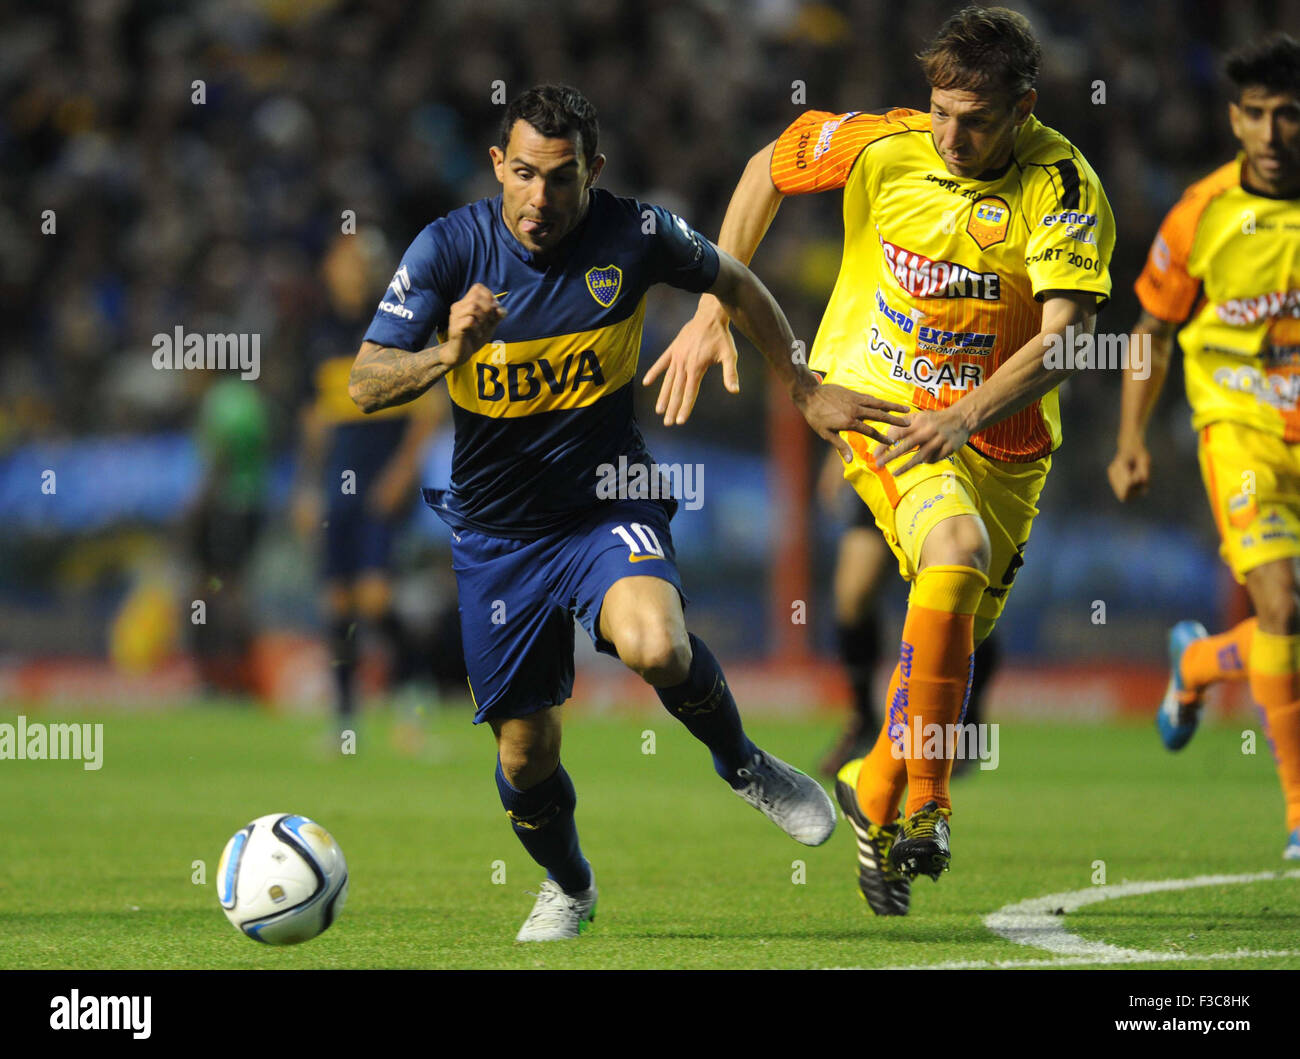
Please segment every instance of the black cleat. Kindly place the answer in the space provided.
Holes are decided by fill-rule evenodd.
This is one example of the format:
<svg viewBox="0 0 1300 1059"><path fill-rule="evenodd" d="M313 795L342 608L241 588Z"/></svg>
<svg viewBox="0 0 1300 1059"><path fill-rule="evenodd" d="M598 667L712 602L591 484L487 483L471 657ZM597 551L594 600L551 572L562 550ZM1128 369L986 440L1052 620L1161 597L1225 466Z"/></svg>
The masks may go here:
<svg viewBox="0 0 1300 1059"><path fill-rule="evenodd" d="M950 832L948 820L952 810L939 807L936 801L930 801L901 823L899 836L890 853L890 865L910 878L920 875L927 875L936 881L942 872L949 870L951 856L949 844Z"/></svg>
<svg viewBox="0 0 1300 1059"><path fill-rule="evenodd" d="M890 852L899 831L899 824L875 825L863 814L857 800L856 781L862 762L860 758L849 762L840 769L836 778L836 797L854 832L857 844L858 882L861 894L876 915L907 915L910 903L910 880L890 865Z"/></svg>

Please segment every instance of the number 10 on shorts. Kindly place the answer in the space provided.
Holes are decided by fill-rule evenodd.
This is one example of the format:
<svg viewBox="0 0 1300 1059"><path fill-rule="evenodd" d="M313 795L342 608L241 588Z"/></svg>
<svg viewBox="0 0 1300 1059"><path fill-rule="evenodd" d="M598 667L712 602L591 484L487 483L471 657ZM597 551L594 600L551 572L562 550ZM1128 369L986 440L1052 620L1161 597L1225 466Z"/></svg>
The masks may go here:
<svg viewBox="0 0 1300 1059"><path fill-rule="evenodd" d="M663 549L652 528L639 523L631 523L627 527L620 525L612 528L611 533L618 535L629 547L629 562L635 562L655 558L664 559Z"/></svg>

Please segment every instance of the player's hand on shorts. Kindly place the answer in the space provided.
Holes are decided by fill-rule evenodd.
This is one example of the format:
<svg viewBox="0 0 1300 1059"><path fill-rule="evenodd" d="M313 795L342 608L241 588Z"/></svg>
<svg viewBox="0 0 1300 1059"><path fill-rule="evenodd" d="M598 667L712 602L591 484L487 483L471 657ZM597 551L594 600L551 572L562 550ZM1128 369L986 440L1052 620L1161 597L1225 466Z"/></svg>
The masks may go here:
<svg viewBox="0 0 1300 1059"><path fill-rule="evenodd" d="M463 298L452 305L449 312L448 337L443 346L442 360L449 367L454 367L464 362L490 340L497 326L507 313L486 285L477 282Z"/></svg>
<svg viewBox="0 0 1300 1059"><path fill-rule="evenodd" d="M1121 503L1146 493L1150 480L1150 455L1144 444L1140 441L1122 442L1108 468L1108 475L1113 491Z"/></svg>
<svg viewBox="0 0 1300 1059"><path fill-rule="evenodd" d="M717 309L703 303L696 315L684 326L665 351L644 376L642 385L649 386L662 374L663 379L655 408L656 415L664 415L664 426L685 424L691 413L703 378L713 364L722 365L723 382L727 391L734 394L740 390L737 366L738 354L726 315Z"/></svg>
<svg viewBox="0 0 1300 1059"><path fill-rule="evenodd" d="M834 446L846 464L853 460L853 450L839 434L846 431L861 433L877 441L887 440L868 421L890 424L897 430L910 422L909 406L886 401L833 384L822 383L797 387L793 395L794 403L815 433Z"/></svg>
<svg viewBox="0 0 1300 1059"><path fill-rule="evenodd" d="M960 411L950 407L938 410L920 412L913 416L910 424L904 427L891 427L888 432L888 438L878 445L873 454L877 465L883 467L912 451L912 457L903 466L890 469L895 478L914 467L923 463L936 463L957 451L969 441L970 433L963 421Z"/></svg>

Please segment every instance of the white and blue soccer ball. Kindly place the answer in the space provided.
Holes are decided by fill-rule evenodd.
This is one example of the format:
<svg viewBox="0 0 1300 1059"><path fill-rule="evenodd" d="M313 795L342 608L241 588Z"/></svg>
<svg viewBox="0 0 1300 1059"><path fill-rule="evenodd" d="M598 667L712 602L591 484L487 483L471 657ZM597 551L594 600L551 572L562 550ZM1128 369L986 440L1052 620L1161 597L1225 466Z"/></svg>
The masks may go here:
<svg viewBox="0 0 1300 1059"><path fill-rule="evenodd" d="M234 834L222 854L216 881L221 907L232 924L250 938L268 944L279 945L299 943L320 935L337 918L347 898L347 865L341 847L322 826L301 815L278 813L259 817Z"/></svg>

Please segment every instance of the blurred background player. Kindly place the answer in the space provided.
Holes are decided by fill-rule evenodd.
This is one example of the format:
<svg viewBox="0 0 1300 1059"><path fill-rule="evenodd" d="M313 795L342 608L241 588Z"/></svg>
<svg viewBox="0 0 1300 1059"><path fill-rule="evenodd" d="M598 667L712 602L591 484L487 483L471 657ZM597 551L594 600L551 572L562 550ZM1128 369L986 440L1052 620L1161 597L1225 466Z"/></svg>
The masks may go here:
<svg viewBox="0 0 1300 1059"><path fill-rule="evenodd" d="M887 696L887 715L868 757L843 766L836 790L858 838L859 886L876 914L906 915L913 876L937 877L948 868L952 745L925 744L931 732L959 722L967 705L974 651L1000 617L1023 555L1061 429L1057 387L1072 371L1047 366L1045 353L1092 331L1098 307L1109 298L1114 222L1098 177L1068 140L1033 117L1041 49L1025 16L1003 8L971 6L951 16L919 59L931 85L930 114L904 109L836 114L809 110L751 159L728 207L717 245L743 262L750 261L786 195L843 189L845 234L841 269L808 361L828 382L909 402L916 410L908 426L889 428L890 442L872 447L853 434L843 474L869 507L911 586L899 657ZM706 295L696 315L654 369L666 371L657 409L681 423L709 363L735 363L726 312ZM1054 223L1063 212L1076 215L1076 226Z"/></svg>
<svg viewBox="0 0 1300 1059"><path fill-rule="evenodd" d="M257 691L250 656L255 631L248 598L247 569L265 525L270 472L272 435L269 408L255 383L237 378L217 378L206 386L198 409L195 438L203 470L199 493L186 519L200 578L193 598L204 601L204 622L194 622L188 610L184 619L191 631L196 666L203 692L246 694Z"/></svg>
<svg viewBox="0 0 1300 1059"><path fill-rule="evenodd" d="M400 701L399 739L418 740L415 713L431 696L428 655L398 613L393 601L392 568L394 536L415 499L428 443L443 414L441 404L429 398L367 416L348 398L348 385L357 334L363 331L371 314L370 297L385 273L383 240L365 232L337 237L321 265L328 306L316 321L308 340L313 370L308 398L300 410L300 446L294 517L298 532L307 536L323 526L323 598L335 695L335 712L340 730L353 728L357 709L357 668L366 630L383 640L388 658L388 685ZM386 291L386 300L400 306L407 292L395 286ZM438 649L459 655L459 643L443 644Z"/></svg>
<svg viewBox="0 0 1300 1059"><path fill-rule="evenodd" d="M876 704L875 673L882 656L881 593L887 586L889 569L897 563L880 533L870 509L860 501L844 479L842 462L833 450L828 455L818 481L818 496L825 512L844 528L840 532L832 581L836 644L851 690L850 711L841 736L819 765L821 773L832 778L850 761L867 754L883 720ZM976 646L970 695L963 724L982 724L984 692L1000 664L996 633L992 633ZM969 773L973 759L963 756L953 762L953 776Z"/></svg>
<svg viewBox="0 0 1300 1059"><path fill-rule="evenodd" d="M1151 459L1145 443L1147 424L1168 370L1173 336L1178 333L1204 484L1221 538L1221 556L1248 593L1256 615L1213 637L1195 621L1178 622L1169 633L1170 683L1156 716L1161 739L1171 751L1185 746L1197 729L1203 692L1214 682L1246 680L1263 716L1286 802L1287 859L1300 859L1300 576L1300 279L1300 42L1278 33L1230 54L1224 67L1234 95L1228 107L1230 126L1241 147L1237 157L1190 187L1162 223L1136 287L1143 311L1134 329L1136 340L1149 340L1153 356L1148 379L1126 373L1117 448L1108 475L1121 502L1147 491Z"/></svg>

